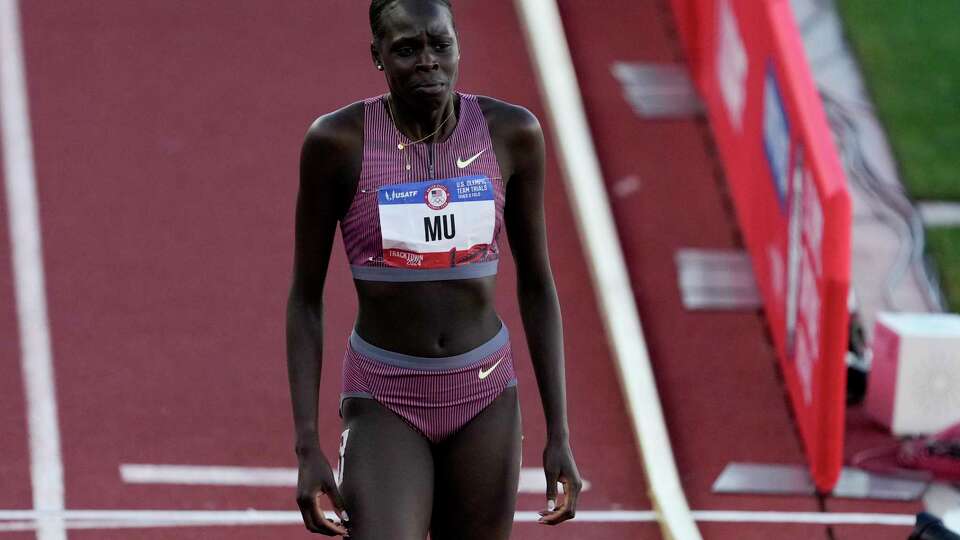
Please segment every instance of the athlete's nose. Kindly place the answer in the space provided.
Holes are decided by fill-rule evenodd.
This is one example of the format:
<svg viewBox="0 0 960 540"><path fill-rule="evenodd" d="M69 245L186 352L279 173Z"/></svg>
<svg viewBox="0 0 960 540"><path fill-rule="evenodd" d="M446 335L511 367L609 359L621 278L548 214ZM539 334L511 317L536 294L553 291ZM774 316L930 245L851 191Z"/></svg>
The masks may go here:
<svg viewBox="0 0 960 540"><path fill-rule="evenodd" d="M431 71L439 69L439 65L434 56L430 51L429 48L425 48L423 52L420 54L416 68L423 71Z"/></svg>

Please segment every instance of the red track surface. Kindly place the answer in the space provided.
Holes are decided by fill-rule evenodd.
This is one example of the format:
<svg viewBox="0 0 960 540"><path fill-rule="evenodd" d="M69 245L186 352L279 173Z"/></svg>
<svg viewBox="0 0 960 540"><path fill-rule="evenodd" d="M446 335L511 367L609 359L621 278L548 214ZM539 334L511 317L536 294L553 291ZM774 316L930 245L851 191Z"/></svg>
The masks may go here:
<svg viewBox="0 0 960 540"><path fill-rule="evenodd" d="M137 485L121 482L118 464L135 463L294 467L284 363L283 316L292 250L292 220L299 146L305 128L316 115L386 89L369 60L365 2L339 0L320 5L307 0L179 3L90 0L21 2L64 459L67 509L294 510L292 489ZM586 0L561 2L605 176L612 182L636 174L642 189L614 201L684 486L694 509L817 510L811 498L717 497L708 488L725 463L735 460L798 463L802 460L759 315L752 313L686 313L680 305L672 256L678 247L735 247L737 235L717 179L704 126L692 121L642 122L630 113L608 69L612 60L676 61L670 20L658 3L611 0L602 11ZM580 502L582 510L649 509L644 480L555 160L549 158L547 210L555 274L564 311L573 442L582 473L593 485ZM512 2L459 2L456 12L463 50L460 89L528 105L547 125ZM332 455L340 428L336 412L340 356L356 307L343 250L337 245L327 288L327 319L321 431L326 451ZM21 378L0 378L0 455L0 509L31 507ZM525 423L524 464L538 465L545 431L515 303L512 262L505 262L497 302L514 337ZM302 528L290 526L71 531L70 538L222 538L307 537ZM6 220L0 238L0 366L8 373L20 373ZM554 529L519 523L515 538L659 538L655 524L589 524L573 522ZM700 524L705 538L794 539L827 538L824 526ZM904 538L904 529L869 529L869 538ZM542 496L521 496L518 510L540 509ZM866 538L862 530L839 528L837 538ZM831 509L853 509L830 501Z"/></svg>

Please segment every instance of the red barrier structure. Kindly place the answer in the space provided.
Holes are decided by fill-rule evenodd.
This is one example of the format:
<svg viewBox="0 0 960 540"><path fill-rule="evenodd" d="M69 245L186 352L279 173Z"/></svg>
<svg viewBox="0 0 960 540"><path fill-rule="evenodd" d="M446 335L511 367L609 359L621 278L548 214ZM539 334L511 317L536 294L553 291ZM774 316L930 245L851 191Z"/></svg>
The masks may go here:
<svg viewBox="0 0 960 540"><path fill-rule="evenodd" d="M822 492L833 490L842 465L845 394L845 353L847 345L847 300L850 278L851 202L842 168L806 59L798 30L788 0L672 0L680 33L692 62L691 71L704 100L736 208L737 217L749 251L815 485Z"/></svg>

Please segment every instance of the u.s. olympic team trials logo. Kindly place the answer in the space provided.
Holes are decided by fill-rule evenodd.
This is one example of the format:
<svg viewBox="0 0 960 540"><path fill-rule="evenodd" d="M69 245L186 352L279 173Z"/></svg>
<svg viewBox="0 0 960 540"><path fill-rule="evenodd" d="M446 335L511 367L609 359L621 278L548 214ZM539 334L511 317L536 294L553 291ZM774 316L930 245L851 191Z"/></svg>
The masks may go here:
<svg viewBox="0 0 960 540"><path fill-rule="evenodd" d="M450 198L448 189L445 185L439 184L434 184L425 191L424 199L428 207L434 210L441 210L447 206Z"/></svg>

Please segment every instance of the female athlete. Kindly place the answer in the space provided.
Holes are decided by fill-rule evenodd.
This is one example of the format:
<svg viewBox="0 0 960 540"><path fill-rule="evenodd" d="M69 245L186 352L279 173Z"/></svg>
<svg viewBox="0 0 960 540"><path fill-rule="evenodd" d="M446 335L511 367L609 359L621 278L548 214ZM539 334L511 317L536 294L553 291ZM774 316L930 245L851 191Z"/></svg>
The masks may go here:
<svg viewBox="0 0 960 540"><path fill-rule="evenodd" d="M303 145L297 206L294 269L287 314L288 371L294 414L299 465L298 502L306 527L313 532L361 539L425 540L503 539L510 537L521 459L521 420L508 334L493 306L501 227L506 229L516 266L519 306L548 427L543 462L548 488L540 523L554 525L574 517L581 481L569 444L560 311L547 253L543 206L545 142L537 119L526 109L494 99L455 92L460 52L449 0L373 0L370 9L373 65L385 75L390 93L362 101L318 118L309 129ZM343 421L337 479L318 444L317 409L322 343L322 291L338 221L350 263L360 306L344 359L340 411ZM341 521L324 518L324 495ZM558 502L558 483L563 484L564 498Z"/></svg>

